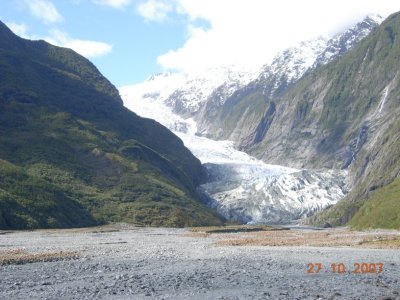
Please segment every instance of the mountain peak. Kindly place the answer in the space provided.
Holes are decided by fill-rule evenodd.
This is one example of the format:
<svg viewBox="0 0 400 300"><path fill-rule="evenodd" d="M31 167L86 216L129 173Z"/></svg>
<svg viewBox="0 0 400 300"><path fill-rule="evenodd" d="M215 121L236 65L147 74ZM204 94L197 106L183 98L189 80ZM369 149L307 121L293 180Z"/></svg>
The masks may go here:
<svg viewBox="0 0 400 300"><path fill-rule="evenodd" d="M166 78L171 76L172 74L172 73L168 71L169 72L162 72L153 74L149 76L146 80L147 81L154 81L160 78Z"/></svg>
<svg viewBox="0 0 400 300"><path fill-rule="evenodd" d="M19 44L18 41L19 37L14 34L7 26L6 24L0 21L0 33L1 47L5 49L11 50L15 50L19 48Z"/></svg>
<svg viewBox="0 0 400 300"><path fill-rule="evenodd" d="M384 19L381 15L377 14L370 14L366 16L363 21L366 22L371 21L377 24L378 24L382 23Z"/></svg>
<svg viewBox="0 0 400 300"><path fill-rule="evenodd" d="M372 14L367 16L361 21L356 24L343 32L337 34L332 38L328 41L326 49L319 55L314 64L313 68L326 64L348 52L351 48L364 38L377 26L384 20L380 15Z"/></svg>
<svg viewBox="0 0 400 300"><path fill-rule="evenodd" d="M0 30L8 29L6 30L11 31L1 20L0 20Z"/></svg>

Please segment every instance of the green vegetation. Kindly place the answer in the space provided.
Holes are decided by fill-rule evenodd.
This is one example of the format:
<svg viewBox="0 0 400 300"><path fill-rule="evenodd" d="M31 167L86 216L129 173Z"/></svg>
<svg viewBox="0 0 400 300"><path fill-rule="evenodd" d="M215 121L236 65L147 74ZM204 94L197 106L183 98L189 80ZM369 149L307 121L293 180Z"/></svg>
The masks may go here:
<svg viewBox="0 0 400 300"><path fill-rule="evenodd" d="M91 63L71 50L52 46L42 41L32 42L17 37L0 22L0 229L19 228L52 228L86 226L111 222L129 222L143 225L160 226L195 226L215 224L222 224L223 220L198 200L195 187L203 180L203 169L200 163L184 146L181 140L154 121L141 118L124 108L116 88L105 79Z"/></svg>
<svg viewBox="0 0 400 300"><path fill-rule="evenodd" d="M372 193L350 221L349 224L352 228L359 230L364 229L378 228L395 229L400 229L400 177L392 183L382 188L376 190Z"/></svg>
<svg viewBox="0 0 400 300"><path fill-rule="evenodd" d="M229 135L241 122L242 124L245 119L245 123L250 123L250 120L255 119L261 119L265 110L267 107L264 98L261 93L250 93L241 97L233 97L229 99L225 104L221 113L222 126Z"/></svg>
<svg viewBox="0 0 400 300"><path fill-rule="evenodd" d="M352 184L352 190L345 199L311 219L314 224L321 225L328 223L332 225L346 225L367 200L373 190L379 190L399 178L400 172L400 19L400 12L392 15L347 53L340 58L306 73L301 80L293 84L283 86L272 94L273 87L276 82L266 77L264 81L253 83L236 92L220 107L209 107L207 130L222 139L232 139L243 149L255 156L271 163L318 169L328 168L345 169L350 166L349 178ZM381 205L389 207L399 205L383 199Z"/></svg>
<svg viewBox="0 0 400 300"><path fill-rule="evenodd" d="M400 79L399 75L400 63L400 13L396 13L388 18L368 36L343 57L307 75L289 91L284 100L297 101L296 113L298 115L307 110L302 101L306 98L312 103L318 97L323 100L322 109L316 116L308 113L303 114L305 121L296 123L296 129L305 128L316 119L315 125L316 131L314 141L318 155L309 163L315 167L346 167L352 162L350 175L353 179L353 188L347 197L334 206L311 218L314 224L344 225L348 223L357 228L371 227L400 228L400 219L393 218L385 223L378 220L367 221L368 216L360 217L362 213L374 217L373 209L377 208L376 217L380 218L378 211L398 211L400 201L395 202L385 188L389 184L398 179L400 172L400 121L399 117L400 97ZM295 131L289 140L293 145L298 139ZM374 204L378 195L380 208ZM385 93L384 108L380 110ZM357 158L353 162L353 154ZM303 97L309 94L313 97Z"/></svg>
<svg viewBox="0 0 400 300"><path fill-rule="evenodd" d="M79 258L79 253L72 251L47 252L39 253L28 253L22 249L17 249L13 250L2 251L0 254L0 266L9 265L19 265L28 263L43 262L48 262L64 260L71 260Z"/></svg>

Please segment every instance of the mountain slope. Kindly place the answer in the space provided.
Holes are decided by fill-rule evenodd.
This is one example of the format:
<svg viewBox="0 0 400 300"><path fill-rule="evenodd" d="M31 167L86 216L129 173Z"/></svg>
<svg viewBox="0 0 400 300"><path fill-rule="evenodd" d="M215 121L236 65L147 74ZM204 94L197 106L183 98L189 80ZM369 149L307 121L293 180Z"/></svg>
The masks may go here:
<svg viewBox="0 0 400 300"><path fill-rule="evenodd" d="M400 147L399 58L400 54L399 39L399 14L394 14L388 18L376 29L377 21L369 17L353 28L327 42L325 50L317 44L301 49L290 49L277 56L272 65L266 67L258 79L236 91L224 101L210 97L194 117L198 124L200 133L211 138L233 140L239 148L268 163L300 168L325 169L349 169L351 192L343 201L311 219L316 224L330 223L334 225L347 224L362 206L363 208L349 224L358 228L384 226L397 227L395 222L385 224L375 219L365 223L365 218L373 218L375 212L365 215L372 207L376 207L378 194L388 195L386 186L400 176ZM393 199L382 196L379 200L379 210L384 211L396 203ZM307 63L306 57L314 57L314 63ZM308 49L314 49L311 56L304 55Z"/></svg>
<svg viewBox="0 0 400 300"><path fill-rule="evenodd" d="M197 200L196 187L203 180L204 172L200 162L187 150L179 139L164 127L151 120L141 118L124 108L117 90L98 71L91 63L71 50L52 46L42 41L23 40L12 33L4 24L0 23L0 223L0 228L24 228L84 226L113 221L123 221L149 225L186 226L191 225L220 224L221 218Z"/></svg>
<svg viewBox="0 0 400 300"><path fill-rule="evenodd" d="M400 101L399 61L400 53L400 13L391 16L342 58L312 72L303 78L278 100L274 122L266 133L262 141L248 150L267 160L272 160L276 162L296 162L317 167L340 168L350 168L353 188L349 195L338 204L314 218L313 221L320 224L328 222L334 225L344 224L349 221L368 198L371 192L379 193L379 189L392 182L400 173ZM357 226L356 222L350 224Z"/></svg>
<svg viewBox="0 0 400 300"><path fill-rule="evenodd" d="M400 229L400 207L399 203L400 195L400 178L397 178L394 182L371 193L354 216L349 223L349 225L356 229L383 228L389 228Z"/></svg>
<svg viewBox="0 0 400 300"><path fill-rule="evenodd" d="M335 40L346 46L345 40L356 41L353 33L358 32L363 36L370 31L369 35L360 41L349 51L341 51L342 47L333 47L338 55L326 65L327 51L322 52L317 58L311 70L309 69L299 81L287 83L286 76L278 76L277 80L272 76L264 76L264 81L255 82L238 91L224 103L218 115L211 118L221 125L223 131L216 131L219 137L235 139L237 145L249 153L267 162L301 168L349 169L351 192L342 201L323 212L311 218L311 222L318 224L328 223L335 225L350 224L356 228L375 227L399 228L398 220L394 218L390 221L382 222L384 212L397 211L399 204L393 197L394 193L389 193L387 185L400 176L400 76L399 72L400 44L400 13L388 17L379 27L371 31L373 24L370 20L356 31Z"/></svg>

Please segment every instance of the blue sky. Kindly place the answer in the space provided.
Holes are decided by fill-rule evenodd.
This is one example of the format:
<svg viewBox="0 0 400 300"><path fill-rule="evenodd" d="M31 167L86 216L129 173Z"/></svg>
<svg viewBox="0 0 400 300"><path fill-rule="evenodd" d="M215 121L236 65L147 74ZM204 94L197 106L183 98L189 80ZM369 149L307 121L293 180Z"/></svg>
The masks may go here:
<svg viewBox="0 0 400 300"><path fill-rule="evenodd" d="M151 22L138 15L134 7L100 5L88 0L76 1L63 0L57 1L36 1L2 0L0 14L0 20L7 24L19 25L22 29L17 33L31 39L45 39L58 45L60 41L52 41L59 36L66 35L68 39L72 40L94 41L106 44L103 50L102 44L87 46L88 58L99 68L102 73L118 86L144 80L151 73L160 72L161 68L157 63L157 57L171 49L177 48L184 43L187 34L185 25L184 16L175 17L165 22ZM28 3L51 3L61 17L52 17L50 12L47 17L40 17L31 11ZM99 49L97 55L94 49Z"/></svg>
<svg viewBox="0 0 400 300"><path fill-rule="evenodd" d="M219 65L234 64L256 67L267 61L277 52L302 40L314 38L320 35L332 35L355 23L370 13L377 13L385 17L389 14L400 10L400 1L396 0L341 0L331 1L309 0L185 0L1 0L0 20L7 24L14 32L23 37L33 39L44 39L54 44L71 48L87 57L118 87L143 81L151 74L167 70L189 72Z"/></svg>

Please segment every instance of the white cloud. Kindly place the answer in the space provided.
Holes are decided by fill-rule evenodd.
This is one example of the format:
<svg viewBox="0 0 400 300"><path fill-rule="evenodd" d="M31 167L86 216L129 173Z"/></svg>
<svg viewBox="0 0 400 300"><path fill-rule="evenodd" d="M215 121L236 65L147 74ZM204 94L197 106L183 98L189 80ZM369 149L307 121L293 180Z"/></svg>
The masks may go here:
<svg viewBox="0 0 400 300"><path fill-rule="evenodd" d="M116 9L120 9L124 8L130 4L131 2L131 0L92 0L93 3L97 4L111 7Z"/></svg>
<svg viewBox="0 0 400 300"><path fill-rule="evenodd" d="M56 23L62 21L63 19L62 15L60 14L52 2L47 0L25 0L26 5L27 4L31 14L35 17L42 20L45 24Z"/></svg>
<svg viewBox="0 0 400 300"><path fill-rule="evenodd" d="M85 40L70 38L66 32L59 30L55 29L51 30L49 35L44 37L42 36L31 34L28 32L28 28L25 23L21 23L10 22L5 24L17 35L27 39L36 40L40 39L45 40L50 43L57 46L69 48L86 57L89 58L97 57L105 55L111 52L113 46L109 44L102 42L89 40Z"/></svg>
<svg viewBox="0 0 400 300"><path fill-rule="evenodd" d="M258 66L268 61L278 51L291 46L303 40L314 38L320 35L331 35L338 32L360 20L369 13L378 13L385 16L400 9L400 2L389 0L352 0L323 1L317 0L276 0L272 1L258 0L172 0L168 3L161 2L165 5L169 5L169 9L164 11L160 18L153 17L157 1L150 0L145 3L148 8L138 12L147 20L165 19L170 12L175 12L188 17L188 39L181 48L172 50L158 57L158 62L164 69L174 69L189 71L227 64L233 64L246 67ZM198 20L206 21L211 25L207 28L196 25Z"/></svg>
<svg viewBox="0 0 400 300"><path fill-rule="evenodd" d="M27 25L24 23L7 22L6 24L15 34L24 38L27 38L28 36L27 32L28 30Z"/></svg>
<svg viewBox="0 0 400 300"><path fill-rule="evenodd" d="M167 1L153 0L148 0L148 1L140 3L137 7L137 12L144 18L148 21L161 21L165 20L168 14L169 13L173 10L173 6L172 3L168 3Z"/></svg>
<svg viewBox="0 0 400 300"><path fill-rule="evenodd" d="M77 40L69 40L66 44L65 42L64 47L70 48L82 55L89 58L102 56L107 54L111 52L112 50L112 45L102 42L87 40L79 40L75 39Z"/></svg>
<svg viewBox="0 0 400 300"><path fill-rule="evenodd" d="M88 58L99 57L107 54L111 52L113 46L107 43L89 40L71 39L65 32L58 30L52 30L50 36L43 38L48 42L55 45L72 49L78 53Z"/></svg>

